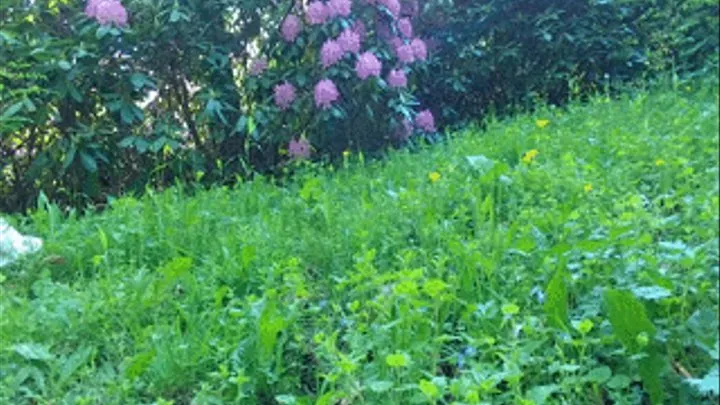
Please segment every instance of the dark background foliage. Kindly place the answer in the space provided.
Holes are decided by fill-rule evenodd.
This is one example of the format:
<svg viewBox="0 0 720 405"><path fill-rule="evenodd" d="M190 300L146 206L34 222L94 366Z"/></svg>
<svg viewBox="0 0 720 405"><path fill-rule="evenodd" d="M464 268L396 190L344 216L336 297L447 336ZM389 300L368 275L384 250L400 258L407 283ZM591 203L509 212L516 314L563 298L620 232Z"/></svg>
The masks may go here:
<svg viewBox="0 0 720 405"><path fill-rule="evenodd" d="M248 96L242 72L248 61L248 45L275 39L279 22L292 4L287 1L235 0L123 1L130 14L129 30L101 27L83 15L84 0L5 0L0 7L0 211L21 211L34 205L40 190L53 200L68 205L102 204L109 197L181 181L224 182L262 172L276 172L283 163L276 138L262 132L275 130L252 114L259 100ZM718 3L713 0L531 0L445 1L423 0L414 28L429 42L431 59L412 77L416 95L433 110L444 128L478 120L490 112L503 114L518 108L530 108L538 99L556 104L638 78L648 78L663 72L686 75L716 72L718 49ZM387 145L387 133L376 131L362 145ZM336 154L346 145L330 146L314 143L319 156Z"/></svg>

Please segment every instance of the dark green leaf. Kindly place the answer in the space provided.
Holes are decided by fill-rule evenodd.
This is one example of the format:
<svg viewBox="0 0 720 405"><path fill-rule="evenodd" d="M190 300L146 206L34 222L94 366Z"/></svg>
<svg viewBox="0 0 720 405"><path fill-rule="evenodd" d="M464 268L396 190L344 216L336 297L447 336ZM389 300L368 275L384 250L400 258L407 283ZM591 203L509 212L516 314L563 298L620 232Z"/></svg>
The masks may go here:
<svg viewBox="0 0 720 405"><path fill-rule="evenodd" d="M92 173L96 172L98 168L95 159L86 153L84 152L80 152L80 156L81 162L84 168L88 171Z"/></svg>
<svg viewBox="0 0 720 405"><path fill-rule="evenodd" d="M63 169L67 169L73 162L74 161L77 150L75 143L72 143L68 152L65 157L63 161Z"/></svg>

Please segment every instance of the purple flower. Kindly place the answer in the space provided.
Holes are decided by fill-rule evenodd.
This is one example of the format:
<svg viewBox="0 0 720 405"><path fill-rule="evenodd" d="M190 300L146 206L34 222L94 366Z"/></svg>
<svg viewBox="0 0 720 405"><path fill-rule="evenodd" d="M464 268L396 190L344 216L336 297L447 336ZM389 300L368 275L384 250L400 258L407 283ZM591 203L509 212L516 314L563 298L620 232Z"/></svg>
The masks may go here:
<svg viewBox="0 0 720 405"><path fill-rule="evenodd" d="M290 42L294 42L297 37L301 31L302 25L300 18L295 15L289 14L285 19L282 24L281 28L281 32L283 37L285 41Z"/></svg>
<svg viewBox="0 0 720 405"><path fill-rule="evenodd" d="M359 56L355 68L357 76L361 79L364 80L372 76L379 76L381 72L382 66L381 62L378 59L372 52L365 52Z"/></svg>
<svg viewBox="0 0 720 405"><path fill-rule="evenodd" d="M407 38L411 38L413 33L413 29L412 24L409 18L402 18L397 21L397 27L403 37Z"/></svg>
<svg viewBox="0 0 720 405"><path fill-rule="evenodd" d="M416 38L411 41L410 47L411 45L413 53L415 59L423 61L427 60L427 47L424 41L418 38Z"/></svg>
<svg viewBox="0 0 720 405"><path fill-rule="evenodd" d="M352 4L350 0L329 0L327 5L328 11L328 17L332 18L338 16L348 17L351 12L351 8Z"/></svg>
<svg viewBox="0 0 720 405"><path fill-rule="evenodd" d="M295 87L291 84L285 81L285 83L276 85L274 88L274 99L277 106L282 110L287 110L294 101L296 97L296 92Z"/></svg>
<svg viewBox="0 0 720 405"><path fill-rule="evenodd" d="M326 109L330 107L332 103L338 100L340 95L337 88L333 82L329 79L323 79L317 83L314 89L314 97L315 103L318 108Z"/></svg>
<svg viewBox="0 0 720 405"><path fill-rule="evenodd" d="M387 9L394 18L395 18L399 17L401 9L401 5L399 0L378 0L378 4L379 3Z"/></svg>
<svg viewBox="0 0 720 405"><path fill-rule="evenodd" d="M293 139L288 143L288 153L292 158L299 159L306 159L310 157L310 145L308 141L304 139L297 140Z"/></svg>
<svg viewBox="0 0 720 405"><path fill-rule="evenodd" d="M361 43L359 34L351 29L345 29L338 37L337 41L340 47L343 52L358 53L360 50Z"/></svg>
<svg viewBox="0 0 720 405"><path fill-rule="evenodd" d="M403 88L407 86L407 78L405 72L401 69L394 69L389 72L387 80L390 87L399 88Z"/></svg>
<svg viewBox="0 0 720 405"><path fill-rule="evenodd" d="M268 63L266 57L262 56L251 61L250 66L250 75L254 76L258 76L262 74L268 67Z"/></svg>
<svg viewBox="0 0 720 405"><path fill-rule="evenodd" d="M327 40L323 45L321 49L321 60L323 68L327 68L338 62L343 56L344 54L343 50L338 42L334 40Z"/></svg>
<svg viewBox="0 0 720 405"><path fill-rule="evenodd" d="M435 132L436 130L435 123L433 115L430 110L426 109L418 113L415 118L415 124L422 129L427 132Z"/></svg>
<svg viewBox="0 0 720 405"><path fill-rule="evenodd" d="M314 25L318 24L322 24L328 19L330 10L328 8L322 1L318 0L312 2L308 5L306 13L307 19L309 23Z"/></svg>
<svg viewBox="0 0 720 405"><path fill-rule="evenodd" d="M84 11L87 17L91 18L95 18L97 14L97 10L98 4L106 0L88 0Z"/></svg>
<svg viewBox="0 0 720 405"><path fill-rule="evenodd" d="M413 49L410 44L402 44L396 48L396 54L398 58L401 62L406 64L414 62L415 56Z"/></svg>
<svg viewBox="0 0 720 405"><path fill-rule="evenodd" d="M128 21L128 15L126 10L119 0L90 0L85 8L85 12L88 17L95 18L98 23L102 25L113 24L120 26L125 26Z"/></svg>

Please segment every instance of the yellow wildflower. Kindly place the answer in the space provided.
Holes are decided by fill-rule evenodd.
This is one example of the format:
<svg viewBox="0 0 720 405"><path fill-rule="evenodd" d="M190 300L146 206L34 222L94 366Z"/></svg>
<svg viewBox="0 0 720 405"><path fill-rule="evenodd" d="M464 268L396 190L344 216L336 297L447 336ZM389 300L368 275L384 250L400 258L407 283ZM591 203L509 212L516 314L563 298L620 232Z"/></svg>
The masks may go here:
<svg viewBox="0 0 720 405"><path fill-rule="evenodd" d="M432 172L428 174L428 176L429 180L434 183L435 182L437 182L441 177L440 173L436 172Z"/></svg>
<svg viewBox="0 0 720 405"><path fill-rule="evenodd" d="M522 158L523 162L528 164L532 162L539 154L539 150L533 149L524 154Z"/></svg>
<svg viewBox="0 0 720 405"><path fill-rule="evenodd" d="M536 120L536 126L541 129L545 128L546 127L550 124L550 121L546 119L538 119L540 120Z"/></svg>
<svg viewBox="0 0 720 405"><path fill-rule="evenodd" d="M344 158L348 158L351 154L352 153L348 150L344 150L346 151L342 151L344 152L342 153Z"/></svg>
<svg viewBox="0 0 720 405"><path fill-rule="evenodd" d="M584 190L587 194L593 190L593 188L592 184L588 184L590 183L586 184L585 183Z"/></svg>
<svg viewBox="0 0 720 405"><path fill-rule="evenodd" d="M658 159L655 161L655 165L659 167L662 166L663 166L667 163L662 159Z"/></svg>

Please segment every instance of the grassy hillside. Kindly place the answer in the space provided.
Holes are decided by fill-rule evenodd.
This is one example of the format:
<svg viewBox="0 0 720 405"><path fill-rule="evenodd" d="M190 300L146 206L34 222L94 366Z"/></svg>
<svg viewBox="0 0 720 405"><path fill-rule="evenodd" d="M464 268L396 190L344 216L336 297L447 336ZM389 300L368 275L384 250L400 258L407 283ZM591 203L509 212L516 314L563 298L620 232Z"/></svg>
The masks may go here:
<svg viewBox="0 0 720 405"><path fill-rule="evenodd" d="M189 197L177 190L115 201L105 213L67 219L48 203L19 228L47 240L43 253L0 271L0 402L18 404L187 404L256 403L260 404L553 403L638 403L651 397L669 403L711 403L716 401L718 356L718 103L716 86L644 93L615 101L600 98L564 109L546 109L505 122L491 122L485 132L469 129L448 143L416 153L397 152L385 163L363 164L357 155L347 157L344 171L309 168L286 188L260 180L232 189L214 189Z"/></svg>

